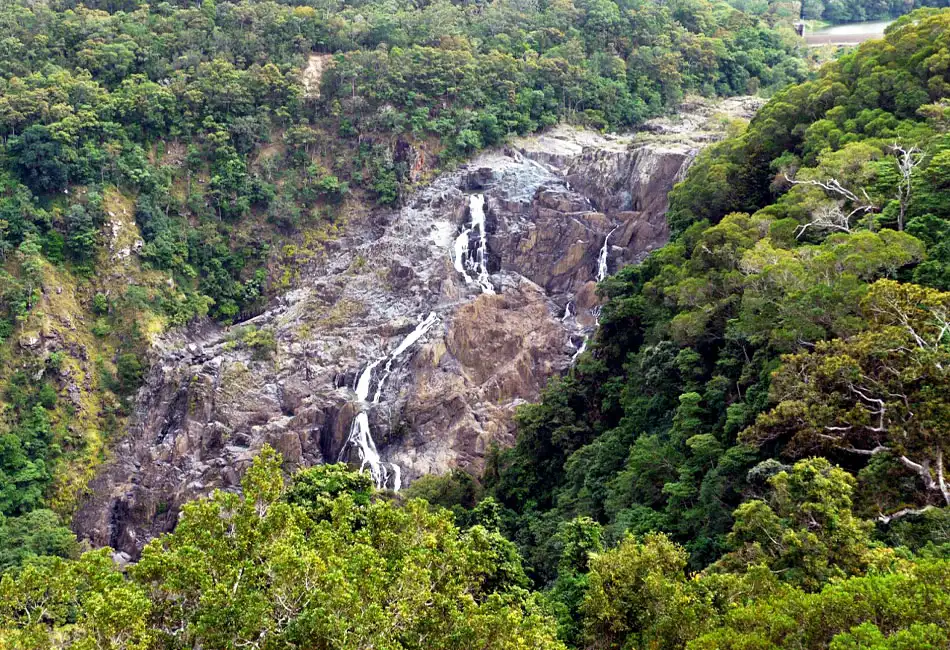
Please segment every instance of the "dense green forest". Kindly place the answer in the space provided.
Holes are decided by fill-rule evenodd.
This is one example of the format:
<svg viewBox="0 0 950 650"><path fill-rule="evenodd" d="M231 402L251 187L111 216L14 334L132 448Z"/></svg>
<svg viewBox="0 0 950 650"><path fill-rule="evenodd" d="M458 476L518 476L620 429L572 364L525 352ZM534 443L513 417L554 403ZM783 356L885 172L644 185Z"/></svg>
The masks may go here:
<svg viewBox="0 0 950 650"><path fill-rule="evenodd" d="M683 561L706 576L761 565L805 593L823 594L882 572L875 562L909 552L938 557L946 552L949 491L945 477L947 444L950 280L947 162L949 158L947 80L941 61L950 51L950 14L925 9L897 22L883 41L869 43L823 68L816 79L779 92L759 113L745 132L706 151L671 195L672 242L638 266L626 268L602 285L607 297L596 344L572 374L550 385L541 403L522 409L517 447L500 453L487 481L489 493L505 507L505 533L518 543L535 580L550 587L571 611L579 611L578 582L590 590L592 575L564 578L562 531L581 522L609 547L659 530L686 551ZM756 604L741 616L782 616L783 604ZM793 625L764 647L792 647ZM735 628L695 647L726 647ZM806 605L791 606L803 617Z"/></svg>
<svg viewBox="0 0 950 650"><path fill-rule="evenodd" d="M770 502L753 500L739 513L730 540L735 550L702 574L687 574L687 553L662 533L628 536L610 550L603 551L599 527L587 518L562 524L556 537L561 547L558 579L550 591L533 591L515 546L500 533L499 504L490 497L466 514L461 528L450 513L416 498L397 505L374 492L369 478L337 464L300 471L288 485L282 475L279 454L266 447L244 478L242 495L221 492L186 506L176 531L150 543L137 563L120 572L105 549L85 553L77 561L48 556L0 577L0 647L9 649L84 648L103 650L162 648L449 648L562 649L576 644L594 648L734 648L939 649L950 643L944 624L950 612L950 565L938 547L913 555L905 548L895 551L872 539L872 526L851 513L854 478L824 459L807 460L772 476Z"/></svg>
<svg viewBox="0 0 950 650"><path fill-rule="evenodd" d="M34 648L729 648L936 649L950 646L950 489L945 478L950 412L950 12L925 8L896 22L883 41L865 43L805 81L807 69L794 38L720 2L584 2L456 4L238 4L32 3L16 0L0 11L0 196L3 420L0 452L0 649ZM341 466L320 466L283 478L278 455L267 448L244 477L242 494L219 493L186 506L175 532L151 542L137 564L117 568L107 550L82 552L64 524L77 493L122 428L150 335L203 314L230 322L294 280L291 272L341 227L354 205L398 202L413 182L399 140L430 152L433 173L483 146L563 120L604 128L627 127L675 105L686 92L727 93L775 93L745 131L705 151L670 197L671 244L603 282L604 306L596 339L571 373L550 383L539 403L521 408L516 446L495 452L485 476L426 477L399 495L374 492L368 479ZM311 53L332 55L318 93L305 89L299 71ZM59 349L36 348L36 332L60 336Z"/></svg>

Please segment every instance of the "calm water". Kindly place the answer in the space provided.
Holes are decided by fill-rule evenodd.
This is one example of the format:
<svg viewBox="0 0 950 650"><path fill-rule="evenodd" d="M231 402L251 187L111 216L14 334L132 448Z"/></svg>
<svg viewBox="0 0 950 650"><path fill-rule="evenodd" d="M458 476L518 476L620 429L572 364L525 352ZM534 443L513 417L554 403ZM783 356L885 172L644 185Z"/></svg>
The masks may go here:
<svg viewBox="0 0 950 650"><path fill-rule="evenodd" d="M858 43L868 40L882 37L885 29L892 21L872 21L837 25L810 32L806 31L805 40L810 45L819 45L831 43Z"/></svg>

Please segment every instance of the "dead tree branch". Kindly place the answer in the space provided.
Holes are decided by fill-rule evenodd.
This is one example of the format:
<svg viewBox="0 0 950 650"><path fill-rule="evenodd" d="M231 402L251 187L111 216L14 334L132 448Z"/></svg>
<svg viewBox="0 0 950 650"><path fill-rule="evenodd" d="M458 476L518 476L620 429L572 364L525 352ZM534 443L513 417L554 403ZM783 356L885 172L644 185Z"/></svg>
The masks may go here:
<svg viewBox="0 0 950 650"><path fill-rule="evenodd" d="M799 226L796 230L796 237L800 238L810 227L819 230L830 230L850 233L852 220L858 214L868 214L877 210L877 206L873 202L866 191L862 187L860 196L842 185L837 179L830 178L826 181L814 180L795 180L785 174L786 181L793 185L805 185L819 188L829 195L837 199L837 203L820 206L813 214L811 222ZM846 213L842 207L841 203L850 203L855 207L850 211Z"/></svg>
<svg viewBox="0 0 950 650"><path fill-rule="evenodd" d="M914 171L922 162L924 158L923 152L916 146L905 147L895 142L891 148L895 155L896 164L900 177L897 190L897 198L899 203L898 226L899 232L904 229L906 212L911 199L912 179Z"/></svg>

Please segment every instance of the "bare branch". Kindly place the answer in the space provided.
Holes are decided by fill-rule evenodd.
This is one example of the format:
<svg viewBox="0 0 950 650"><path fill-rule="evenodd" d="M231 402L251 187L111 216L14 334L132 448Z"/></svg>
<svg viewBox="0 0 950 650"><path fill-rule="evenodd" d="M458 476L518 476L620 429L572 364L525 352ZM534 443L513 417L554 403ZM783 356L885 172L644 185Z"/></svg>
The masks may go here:
<svg viewBox="0 0 950 650"><path fill-rule="evenodd" d="M836 199L836 203L819 206L812 215L812 221L797 228L796 237L800 238L809 228L825 231L830 230L850 233L852 219L857 215L862 213L867 214L878 210L864 188L861 189L861 196L843 186L837 179L830 178L826 181L812 180L795 180L784 174L786 181L793 185L803 185L817 187ZM846 214L839 203L850 203L855 207Z"/></svg>
<svg viewBox="0 0 950 650"><path fill-rule="evenodd" d="M822 189L829 194L837 195L845 199L856 203L860 201L859 197L851 191L842 186L837 179L831 178L824 182L817 180L802 180L792 179L785 173L786 181L794 185L808 185L818 187Z"/></svg>
<svg viewBox="0 0 950 650"><path fill-rule="evenodd" d="M888 515L882 514L878 516L877 520L883 524L887 524L896 519L911 515L920 515L925 513L930 510L934 509L934 506L930 505L918 509L910 508L904 508Z"/></svg>
<svg viewBox="0 0 950 650"><path fill-rule="evenodd" d="M878 445L872 449L867 450L865 449L858 449L852 446L853 447L842 448L846 451L857 454L861 455L872 456L884 452L889 451L889 448L883 445Z"/></svg>
<svg viewBox="0 0 950 650"><path fill-rule="evenodd" d="M898 230L903 231L906 212L911 199L912 179L914 171L922 162L924 158L923 152L916 146L905 147L895 142L890 148L895 154L896 165L900 176L897 191L897 198L899 203Z"/></svg>
<svg viewBox="0 0 950 650"><path fill-rule="evenodd" d="M929 490L935 490L939 489L936 481L934 481L929 465L929 461L925 461L917 463L902 455L898 458L904 466L916 472L920 477L924 483L925 487Z"/></svg>
<svg viewBox="0 0 950 650"><path fill-rule="evenodd" d="M878 398L871 397L861 390L853 385L849 383L850 390L856 394L867 403L875 404L879 407L875 414L879 416L879 423L877 427L866 427L868 430L876 432L882 432L885 430L884 421L886 410L884 401Z"/></svg>

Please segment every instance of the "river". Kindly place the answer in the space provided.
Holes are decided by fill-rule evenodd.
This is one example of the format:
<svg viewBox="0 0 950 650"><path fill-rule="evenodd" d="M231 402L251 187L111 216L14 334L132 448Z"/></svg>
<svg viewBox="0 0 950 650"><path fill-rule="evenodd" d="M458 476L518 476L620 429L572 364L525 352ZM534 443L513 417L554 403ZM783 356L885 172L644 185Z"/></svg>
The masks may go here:
<svg viewBox="0 0 950 650"><path fill-rule="evenodd" d="M885 30L893 21L886 20L835 25L810 32L806 31L804 38L808 46L818 46L830 44L841 45L851 45L858 44L871 39L882 38Z"/></svg>

